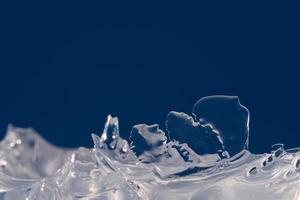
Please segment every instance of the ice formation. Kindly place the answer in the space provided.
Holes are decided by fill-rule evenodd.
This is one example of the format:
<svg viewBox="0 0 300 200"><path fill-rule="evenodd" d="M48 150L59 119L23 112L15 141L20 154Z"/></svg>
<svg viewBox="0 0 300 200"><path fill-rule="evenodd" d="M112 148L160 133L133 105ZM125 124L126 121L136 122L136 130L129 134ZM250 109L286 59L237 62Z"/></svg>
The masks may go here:
<svg viewBox="0 0 300 200"><path fill-rule="evenodd" d="M211 96L200 99L193 107L192 116L181 112L170 112L167 117L165 133L157 124L151 125L141 124L133 127L128 141L120 137L117 117L108 116L102 135L92 134L94 148L65 149L56 147L48 143L32 129L26 129L9 126L5 137L0 144L0 199L11 200L70 200L74 199L91 200L112 200L133 199L148 200L160 199L223 200L258 200L262 199L283 200L300 200L300 151L296 149L285 150L281 144L274 145L272 152L258 155L253 154L248 151L249 122L249 113L236 96Z"/></svg>

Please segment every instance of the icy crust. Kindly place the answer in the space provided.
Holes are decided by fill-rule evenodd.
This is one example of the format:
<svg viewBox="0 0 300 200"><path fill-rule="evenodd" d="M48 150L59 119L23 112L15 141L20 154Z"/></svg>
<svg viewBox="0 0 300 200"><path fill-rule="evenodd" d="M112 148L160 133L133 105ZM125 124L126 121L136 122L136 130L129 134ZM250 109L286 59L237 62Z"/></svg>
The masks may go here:
<svg viewBox="0 0 300 200"><path fill-rule="evenodd" d="M225 96L211 96L199 100L194 106L192 116L179 112L170 112L167 117L165 132L156 125L139 124L133 127L128 141L120 137L118 119L114 117L108 116L103 133L99 135L93 133L94 149L81 148L74 150L55 147L47 142L31 129L25 129L9 126L5 137L0 144L0 199L11 200L25 199L60 200L82 199L87 200L151 199L234 200L270 199L277 200L296 200L300 198L300 153L299 149L289 150L284 150L283 145L274 145L270 153L258 155L251 154L248 150L249 120L249 111L241 105L237 97Z"/></svg>

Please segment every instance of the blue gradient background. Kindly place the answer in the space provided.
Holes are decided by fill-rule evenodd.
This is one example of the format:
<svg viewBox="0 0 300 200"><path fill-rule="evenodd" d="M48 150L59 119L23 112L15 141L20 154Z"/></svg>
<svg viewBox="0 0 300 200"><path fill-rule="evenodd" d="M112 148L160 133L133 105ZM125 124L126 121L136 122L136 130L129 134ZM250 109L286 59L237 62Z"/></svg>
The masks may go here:
<svg viewBox="0 0 300 200"><path fill-rule="evenodd" d="M8 123L24 127L33 127L46 138L57 145L72 147L81 145L92 146L91 132L101 133L107 113L119 116L122 134L125 138L134 124L141 123L153 124L158 122L164 128L164 121L168 111L175 110L190 113L194 102L204 96L218 94L238 95L243 105L247 106L251 113L251 150L255 152L269 151L272 144L282 142L288 147L300 146L299 117L299 66L299 12L296 5L275 3L257 4L218 3L213 5L195 4L184 5L175 3L171 5L129 4L102 5L98 4L29 4L1 5L0 70L0 130L2 138Z"/></svg>

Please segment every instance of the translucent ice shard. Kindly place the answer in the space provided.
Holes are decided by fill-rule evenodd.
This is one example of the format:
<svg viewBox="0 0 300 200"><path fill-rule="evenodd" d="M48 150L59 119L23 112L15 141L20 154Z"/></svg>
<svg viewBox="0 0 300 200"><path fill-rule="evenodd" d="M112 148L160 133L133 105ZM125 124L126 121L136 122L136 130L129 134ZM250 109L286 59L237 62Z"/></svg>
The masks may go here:
<svg viewBox="0 0 300 200"><path fill-rule="evenodd" d="M169 112L166 123L168 132L170 137L182 143L185 143L199 155L203 155L216 154L220 153L221 156L224 150L223 142L220 137L219 133L213 129L213 128L210 124L206 125L203 125L196 121L191 117L184 113L173 112Z"/></svg>
<svg viewBox="0 0 300 200"><path fill-rule="evenodd" d="M133 152L131 151L127 141L121 138L119 134L119 125L118 118L114 117L112 117L109 115L105 124L103 132L101 136L102 137L97 136L96 134L92 134L92 136L95 146L96 149L101 149L102 152L107 154L115 159L120 160L135 160L136 158Z"/></svg>
<svg viewBox="0 0 300 200"><path fill-rule="evenodd" d="M273 145L270 153L255 155L248 151L249 125L249 113L236 96L209 96L201 99L194 105L191 116L185 113L172 111L167 115L166 126L166 131L160 129L157 124L152 125L140 124L133 127L130 134L129 143L120 136L118 118L108 115L102 134L92 134L94 148L90 149L81 147L75 150L55 147L44 140L31 129L25 129L9 126L5 137L0 144L0 199L9 200L27 199L60 200L70 200L77 199L88 200L151 199L234 200L258 200L262 199L285 200L300 200L300 149L285 150L282 144Z"/></svg>
<svg viewBox="0 0 300 200"><path fill-rule="evenodd" d="M163 150L165 142L166 144L167 139L164 132L158 128L158 125L154 125L148 126L144 124L140 124L142 125L138 125L134 126L132 130L130 135L130 139L132 142L132 147L137 155L137 156L144 157L140 159L146 162L154 162L158 160L160 156L164 153Z"/></svg>
<svg viewBox="0 0 300 200"><path fill-rule="evenodd" d="M225 149L230 155L234 155L244 149L248 148L249 128L249 112L246 107L241 105L238 97L234 96L214 96L206 97L201 99L195 104L193 108L193 112L197 120L201 123L212 128L218 135L221 139Z"/></svg>

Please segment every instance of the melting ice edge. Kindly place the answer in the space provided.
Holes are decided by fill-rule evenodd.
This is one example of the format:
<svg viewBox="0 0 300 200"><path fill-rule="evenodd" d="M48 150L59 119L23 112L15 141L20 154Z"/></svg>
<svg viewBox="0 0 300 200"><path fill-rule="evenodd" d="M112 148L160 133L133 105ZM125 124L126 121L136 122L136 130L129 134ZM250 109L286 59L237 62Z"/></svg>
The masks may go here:
<svg viewBox="0 0 300 200"><path fill-rule="evenodd" d="M201 99L194 105L191 116L185 113L172 111L168 114L166 122L166 131L161 130L157 125L140 124L133 127L128 141L120 137L117 117L108 116L103 132L100 136L92 134L94 148L90 149L81 147L77 150L60 148L51 145L42 138L31 128L26 129L9 126L5 137L0 144L0 199L11 200L23 199L28 200L38 199L47 200L69 200L73 199L90 200L151 199L234 200L258 200L263 199L300 200L300 154L298 149L285 150L281 144L273 145L272 152L258 155L253 154L248 151L249 130L249 112L246 107L242 106L237 96L209 96Z"/></svg>

